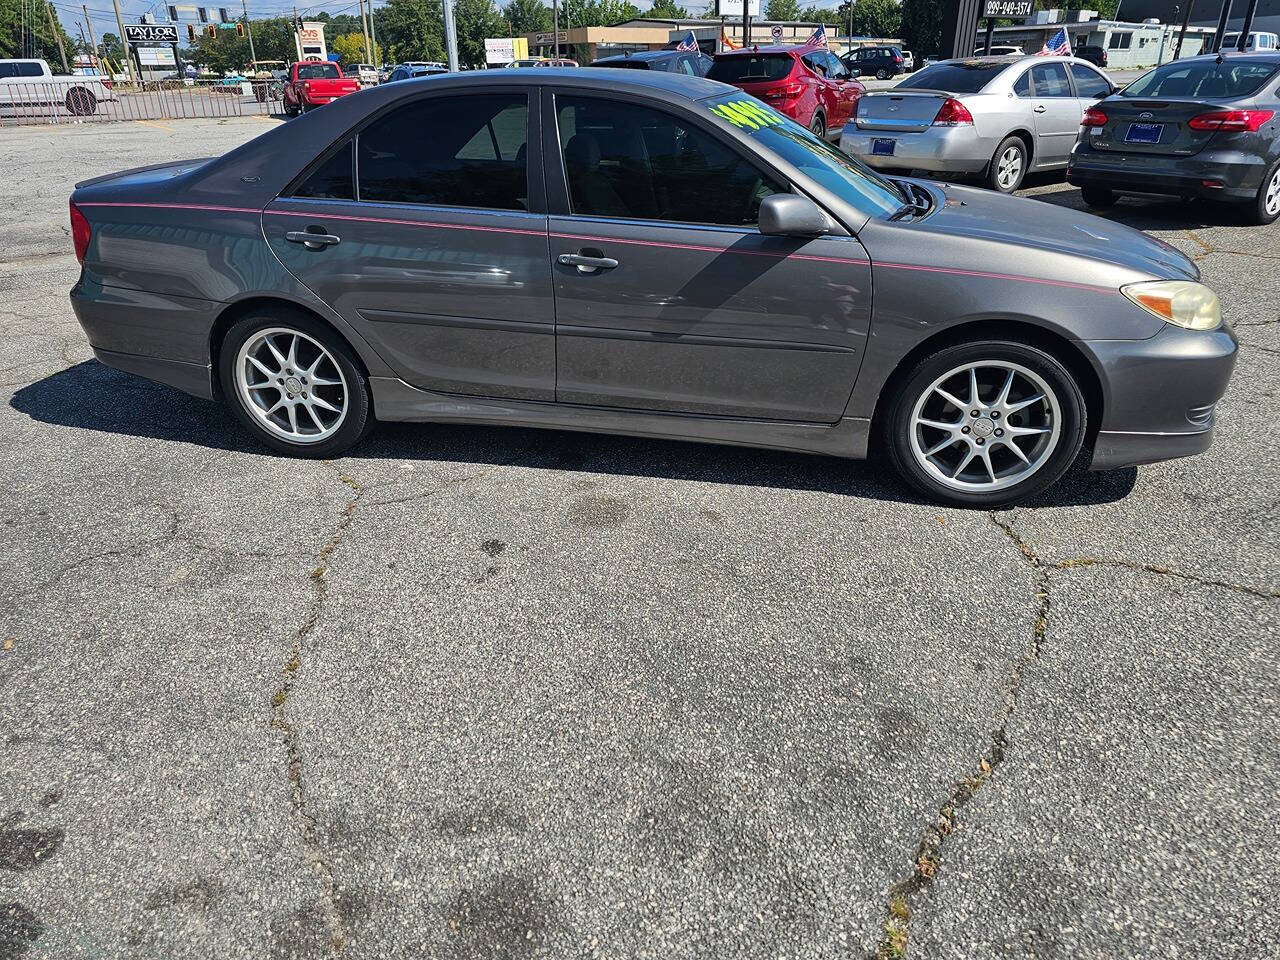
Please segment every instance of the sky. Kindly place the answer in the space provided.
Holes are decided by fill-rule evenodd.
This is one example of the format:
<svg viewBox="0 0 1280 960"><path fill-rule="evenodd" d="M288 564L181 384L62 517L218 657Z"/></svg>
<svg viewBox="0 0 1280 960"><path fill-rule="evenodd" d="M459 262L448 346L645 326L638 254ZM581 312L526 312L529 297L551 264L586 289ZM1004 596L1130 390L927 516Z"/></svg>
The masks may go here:
<svg viewBox="0 0 1280 960"><path fill-rule="evenodd" d="M121 15L126 23L137 23L142 13L153 12L159 22L167 22L167 5L172 0L119 0ZM119 34L111 0L84 0L91 18L95 37L100 38L105 32ZM340 13L358 14L358 3L354 0L300 0L296 7L304 17L324 11L332 15ZM52 0L54 8L68 34L73 37L79 36L77 21L84 22L84 15L79 0ZM246 0L250 18L259 18L291 14L294 7L293 0ZM211 20L216 18L216 11L219 6L226 6L233 18L241 14L240 0L178 0L178 2L199 6L204 5L210 12ZM700 10L714 0L682 0L682 5L695 11ZM642 11L652 6L652 0L632 0ZM840 0L818 0L818 5L824 7L837 6ZM500 7L505 0L494 0ZM549 7L549 0L544 0Z"/></svg>

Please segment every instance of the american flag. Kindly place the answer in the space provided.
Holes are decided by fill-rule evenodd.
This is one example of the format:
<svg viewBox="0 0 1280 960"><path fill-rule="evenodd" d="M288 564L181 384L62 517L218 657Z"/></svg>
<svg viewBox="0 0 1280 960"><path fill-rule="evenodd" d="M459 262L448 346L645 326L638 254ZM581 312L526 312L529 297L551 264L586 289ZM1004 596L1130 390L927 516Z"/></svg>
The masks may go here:
<svg viewBox="0 0 1280 960"><path fill-rule="evenodd" d="M1060 28L1044 45L1037 55L1042 56L1071 56L1071 46L1065 28Z"/></svg>
<svg viewBox="0 0 1280 960"><path fill-rule="evenodd" d="M826 48L829 46L827 37L823 25L819 25L817 29L806 42L805 46L812 47L821 47Z"/></svg>
<svg viewBox="0 0 1280 960"><path fill-rule="evenodd" d="M691 29L682 40L675 48L678 51L697 51L699 48L696 37Z"/></svg>

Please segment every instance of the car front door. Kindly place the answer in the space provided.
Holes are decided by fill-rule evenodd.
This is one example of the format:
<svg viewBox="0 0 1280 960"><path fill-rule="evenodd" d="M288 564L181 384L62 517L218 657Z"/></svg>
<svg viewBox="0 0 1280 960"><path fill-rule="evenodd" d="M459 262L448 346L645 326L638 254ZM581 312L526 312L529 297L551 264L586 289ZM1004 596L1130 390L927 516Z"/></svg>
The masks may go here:
<svg viewBox="0 0 1280 960"><path fill-rule="evenodd" d="M690 414L829 423L840 419L861 362L870 307L870 268L860 242L848 236L795 239L762 235L756 227L760 202L767 194L790 190L780 176L748 156L708 121L627 96L562 89L545 93L544 155L562 160L548 165L548 195L557 320L557 400L568 403Z"/></svg>
<svg viewBox="0 0 1280 960"><path fill-rule="evenodd" d="M1030 70L1033 115L1036 132L1036 148L1033 163L1038 167L1066 164L1078 133L1083 113L1069 81L1065 64L1060 62L1036 63Z"/></svg>
<svg viewBox="0 0 1280 960"><path fill-rule="evenodd" d="M263 230L278 259L300 280L367 339L405 382L422 389L453 394L554 401L554 319L540 150L529 148L529 130L536 130L537 98L524 87L487 87L480 93L422 95L379 115L333 148L264 211Z"/></svg>

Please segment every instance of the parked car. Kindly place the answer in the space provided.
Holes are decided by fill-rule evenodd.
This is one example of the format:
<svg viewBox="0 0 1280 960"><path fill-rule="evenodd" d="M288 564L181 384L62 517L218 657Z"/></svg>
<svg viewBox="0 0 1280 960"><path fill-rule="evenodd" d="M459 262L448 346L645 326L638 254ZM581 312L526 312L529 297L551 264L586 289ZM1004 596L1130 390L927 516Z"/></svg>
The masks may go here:
<svg viewBox="0 0 1280 960"><path fill-rule="evenodd" d="M866 88L850 75L843 63L826 49L800 46L761 46L717 54L706 78L734 85L807 127L822 139L838 137L852 116Z"/></svg>
<svg viewBox="0 0 1280 960"><path fill-rule="evenodd" d="M387 82L395 82L427 76L445 74L449 72L446 67L432 65L410 66L401 65L396 67L389 76Z"/></svg>
<svg viewBox="0 0 1280 960"><path fill-rule="evenodd" d="M1085 60L1100 68L1106 68L1108 60L1106 48L1099 45L1082 44L1076 48L1074 56L1079 59Z"/></svg>
<svg viewBox="0 0 1280 960"><path fill-rule="evenodd" d="M924 68L888 90L868 93L861 99L855 121L845 129L840 148L876 168L980 177L988 187L1007 194L1017 189L1027 172L1066 168L1085 109L1117 89L1107 76L1090 63L1072 58L1024 56L1017 59L999 56L944 61Z"/></svg>
<svg viewBox="0 0 1280 960"><path fill-rule="evenodd" d="M1273 32L1251 31L1248 36L1245 48L1246 52L1263 52L1280 50L1280 36ZM1228 52L1237 48L1241 34L1237 32L1227 33L1223 35L1222 50Z"/></svg>
<svg viewBox="0 0 1280 960"><path fill-rule="evenodd" d="M537 62L534 66L541 67L579 67L578 61L568 58L545 58Z"/></svg>
<svg viewBox="0 0 1280 960"><path fill-rule="evenodd" d="M753 97L705 80L653 70L452 73L429 84L388 84L339 100L302 124L273 131L215 160L167 164L89 180L70 197L71 236L81 271L71 305L100 361L227 404L252 436L281 454L334 458L364 437L373 418L518 425L683 438L862 458L874 433L909 484L937 500L987 508L1034 495L1059 479L1081 452L1098 470L1204 451L1234 362L1236 342L1191 260L1175 249L1130 228L1058 206L951 185L880 176Z"/></svg>
<svg viewBox="0 0 1280 960"><path fill-rule="evenodd" d="M591 63L596 67L635 69L671 72L702 77L706 76L713 62L711 57L698 51L658 50L633 52L604 58Z"/></svg>
<svg viewBox="0 0 1280 960"><path fill-rule="evenodd" d="M338 64L330 61L310 60L296 63L290 68L289 78L282 89L282 99L285 113L292 117L316 107L330 103L342 97L360 90L359 82L355 79L344 77Z"/></svg>
<svg viewBox="0 0 1280 960"><path fill-rule="evenodd" d="M1177 60L1148 72L1121 91L1097 103L1086 112L1068 171L1068 181L1081 187L1085 203L1098 208L1113 204L1118 194L1157 194L1227 200L1246 205L1250 221L1264 225L1280 218L1280 53L1235 54L1219 59L1213 55Z"/></svg>
<svg viewBox="0 0 1280 960"><path fill-rule="evenodd" d="M874 75L876 79L884 80L905 73L905 57L899 48L891 46L858 47L840 59L854 77Z"/></svg>
<svg viewBox="0 0 1280 960"><path fill-rule="evenodd" d="M523 58L514 60L504 66L507 68L525 68L538 66L541 62L542 58Z"/></svg>
<svg viewBox="0 0 1280 960"><path fill-rule="evenodd" d="M903 61L903 67L905 72L913 72L915 69L915 59L912 51L903 49L902 51Z"/></svg>
<svg viewBox="0 0 1280 960"><path fill-rule="evenodd" d="M100 103L118 101L109 78L90 75L53 75L47 62L41 59L0 59L0 110L31 109L57 110L63 108L74 116L87 116L96 113Z"/></svg>
<svg viewBox="0 0 1280 960"><path fill-rule="evenodd" d="M351 69L351 71L363 86L368 85L376 85L379 81L378 70L371 64L365 64L355 64Z"/></svg>
<svg viewBox="0 0 1280 960"><path fill-rule="evenodd" d="M979 46L975 51L974 56L996 56L1019 57L1027 55L1025 50L1021 46L1015 45L1011 45L993 44L988 52L984 46Z"/></svg>

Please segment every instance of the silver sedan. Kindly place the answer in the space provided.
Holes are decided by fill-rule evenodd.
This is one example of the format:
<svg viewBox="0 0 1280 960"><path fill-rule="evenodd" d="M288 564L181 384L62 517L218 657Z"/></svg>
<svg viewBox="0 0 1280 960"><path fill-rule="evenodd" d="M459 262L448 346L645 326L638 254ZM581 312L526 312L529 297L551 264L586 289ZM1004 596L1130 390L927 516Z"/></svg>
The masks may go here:
<svg viewBox="0 0 1280 960"><path fill-rule="evenodd" d="M990 188L1007 193L1017 189L1027 172L1066 168L1085 109L1117 89L1110 79L1092 64L1072 57L996 56L943 61L928 66L891 89L863 95L854 122L846 126L840 142L841 149L876 168L980 176Z"/></svg>

